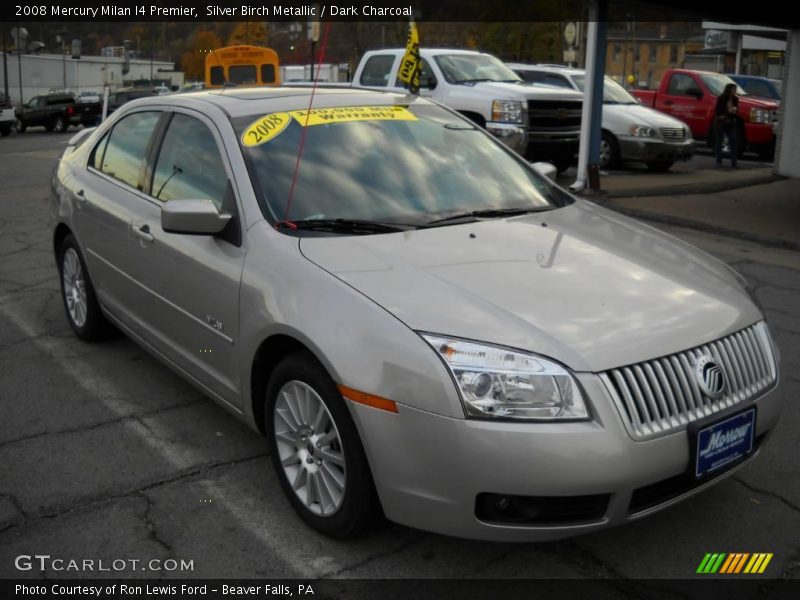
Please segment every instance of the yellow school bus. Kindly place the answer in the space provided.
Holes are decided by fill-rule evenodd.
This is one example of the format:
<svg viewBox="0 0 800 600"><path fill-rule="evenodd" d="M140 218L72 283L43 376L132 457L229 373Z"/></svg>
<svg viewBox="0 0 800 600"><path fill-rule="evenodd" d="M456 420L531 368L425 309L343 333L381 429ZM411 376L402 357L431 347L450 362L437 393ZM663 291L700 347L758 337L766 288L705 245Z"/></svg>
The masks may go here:
<svg viewBox="0 0 800 600"><path fill-rule="evenodd" d="M205 60L205 85L209 88L218 88L226 85L266 85L275 86L280 84L279 62L277 53L269 48L251 45L236 45L209 51Z"/></svg>

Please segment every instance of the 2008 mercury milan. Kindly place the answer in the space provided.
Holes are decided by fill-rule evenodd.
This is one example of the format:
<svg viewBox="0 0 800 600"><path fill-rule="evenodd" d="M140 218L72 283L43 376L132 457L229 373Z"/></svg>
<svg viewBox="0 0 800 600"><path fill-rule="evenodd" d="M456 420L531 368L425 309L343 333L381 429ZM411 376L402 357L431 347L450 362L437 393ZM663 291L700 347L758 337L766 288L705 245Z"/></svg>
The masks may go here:
<svg viewBox="0 0 800 600"><path fill-rule="evenodd" d="M356 534L381 510L392 521L451 535L492 540L540 540L568 536L638 519L707 487L752 459L779 418L778 357L761 310L741 277L717 260L666 234L571 196L470 121L424 98L356 89L286 88L213 91L132 101L96 129L74 137L54 171L51 190L55 249L68 320L78 337L102 340L113 324L268 438L281 485L298 514L315 529L338 538Z"/></svg>

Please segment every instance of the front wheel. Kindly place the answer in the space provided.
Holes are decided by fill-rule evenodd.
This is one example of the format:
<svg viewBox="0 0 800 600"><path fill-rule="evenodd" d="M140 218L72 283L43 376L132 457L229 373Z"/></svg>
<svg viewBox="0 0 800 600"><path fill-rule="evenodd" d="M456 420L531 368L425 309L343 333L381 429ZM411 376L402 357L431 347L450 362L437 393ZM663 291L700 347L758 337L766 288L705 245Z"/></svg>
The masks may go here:
<svg viewBox="0 0 800 600"><path fill-rule="evenodd" d="M599 154L599 167L602 169L612 169L618 167L620 162L620 153L618 143L614 135L606 131L603 131L600 143Z"/></svg>
<svg viewBox="0 0 800 600"><path fill-rule="evenodd" d="M566 171L571 165L573 161L572 157L568 156L563 156L554 158L552 163L556 168L558 176L559 175Z"/></svg>
<svg viewBox="0 0 800 600"><path fill-rule="evenodd" d="M335 383L317 360L309 352L299 352L288 356L275 367L268 383L265 402L265 424L274 466L285 494L298 515L315 530L334 538L350 538L363 531L372 521L377 511L378 502L366 457L352 417Z"/></svg>
<svg viewBox="0 0 800 600"><path fill-rule="evenodd" d="M18 118L16 121L16 131L19 133L23 133L27 130L27 126L25 123L22 119Z"/></svg>
<svg viewBox="0 0 800 600"><path fill-rule="evenodd" d="M9 125L3 125L5 126L0 126L0 135L2 135L2 137L6 137L10 135L11 131L11 126Z"/></svg>

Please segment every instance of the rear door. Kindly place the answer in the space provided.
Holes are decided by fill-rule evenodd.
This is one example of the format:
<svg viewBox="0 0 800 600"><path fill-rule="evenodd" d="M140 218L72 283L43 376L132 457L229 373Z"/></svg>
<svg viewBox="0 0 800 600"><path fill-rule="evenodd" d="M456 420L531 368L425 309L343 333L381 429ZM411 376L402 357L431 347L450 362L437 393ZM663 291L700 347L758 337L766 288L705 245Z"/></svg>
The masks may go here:
<svg viewBox="0 0 800 600"><path fill-rule="evenodd" d="M176 108L151 155L146 196L137 196L128 247L129 270L138 284L133 304L147 342L222 399L236 404L240 385L236 346L239 336L239 288L245 253L242 246L238 204L229 161L218 129L207 117L192 111ZM161 208L165 202L209 198L221 212L230 213L233 217L228 227L217 236L168 233L161 228Z"/></svg>
<svg viewBox="0 0 800 600"><path fill-rule="evenodd" d="M118 121L95 145L90 154L88 165L74 173L75 180L70 187L74 207L72 224L81 247L95 288L102 304L129 328L136 329L135 308L131 303L136 294L136 285L131 274L127 247L130 224L134 218L138 204L144 197L143 186L148 149L163 113L155 110L142 110L127 115Z"/></svg>

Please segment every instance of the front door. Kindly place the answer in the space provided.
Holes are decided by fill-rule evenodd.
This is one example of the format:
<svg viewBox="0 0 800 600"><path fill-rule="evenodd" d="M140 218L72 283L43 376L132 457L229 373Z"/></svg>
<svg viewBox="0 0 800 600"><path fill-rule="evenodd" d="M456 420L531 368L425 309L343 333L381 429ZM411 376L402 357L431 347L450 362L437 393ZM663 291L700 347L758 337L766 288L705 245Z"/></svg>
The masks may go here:
<svg viewBox="0 0 800 600"><path fill-rule="evenodd" d="M147 185L148 198L139 200L137 213L132 221L128 246L131 268L140 287L138 302L148 341L168 358L224 400L235 404L239 395L240 384L237 354L239 337L239 289L244 259L237 205L220 136L214 125L201 115L176 111L168 124L153 165L151 183ZM168 233L162 229L160 215L163 202L208 198L222 211L233 215L230 225L217 236Z"/></svg>

